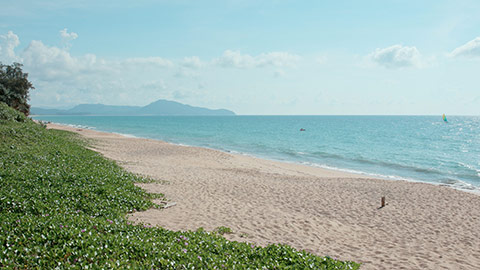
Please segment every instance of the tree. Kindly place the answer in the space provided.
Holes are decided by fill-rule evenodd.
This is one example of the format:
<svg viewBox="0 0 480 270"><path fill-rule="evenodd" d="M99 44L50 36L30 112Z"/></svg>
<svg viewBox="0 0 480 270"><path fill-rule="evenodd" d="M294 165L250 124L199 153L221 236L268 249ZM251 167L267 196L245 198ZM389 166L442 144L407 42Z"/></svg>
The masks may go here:
<svg viewBox="0 0 480 270"><path fill-rule="evenodd" d="M29 99L29 93L30 89L34 89L33 85L28 79L28 73L24 73L22 70L22 64L18 63L14 63L11 65L5 65L0 62L0 102L4 102L11 107L14 108L28 116L30 109L30 105L27 103Z"/></svg>

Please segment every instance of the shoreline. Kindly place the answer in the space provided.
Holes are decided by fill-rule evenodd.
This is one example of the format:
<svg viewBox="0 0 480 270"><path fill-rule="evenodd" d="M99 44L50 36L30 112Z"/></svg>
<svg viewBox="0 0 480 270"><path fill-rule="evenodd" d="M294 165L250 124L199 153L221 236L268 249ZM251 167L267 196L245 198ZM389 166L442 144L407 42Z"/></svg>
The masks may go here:
<svg viewBox="0 0 480 270"><path fill-rule="evenodd" d="M318 164L310 164L301 162L271 158L264 156L258 156L254 154L240 152L227 150L204 146L199 146L181 143L170 142L159 139L151 138L139 137L135 135L116 132L113 132L98 130L94 127L78 125L57 123L49 122L53 125L63 126L75 129L83 129L100 132L116 134L128 138L154 140L178 146L193 147L197 147L234 155L238 155L276 162L304 166L342 173L350 175L355 175L360 178L370 178L388 181L404 181L414 183L421 183L438 186L447 187L456 190L480 196L480 188L469 183L459 180L462 184L458 185L437 182L431 182L424 180L420 180L398 176L392 176L353 170L334 167ZM471 186L474 188L467 188Z"/></svg>
<svg viewBox="0 0 480 270"><path fill-rule="evenodd" d="M176 145L152 139L132 138L116 134L56 125L48 127L72 131L94 140L94 149L131 172L142 174L156 179L157 183L137 184L149 192L162 193L177 205L163 210L155 209L133 213L130 218L138 222L144 222L174 230L195 230L202 227L209 231L224 225L234 231L225 237L230 240L251 242L262 246L274 243L282 243L320 255L327 255L344 260L351 260L363 263L362 269L475 269L480 263L480 233L476 231L480 224L480 197L474 194L439 185L401 180L386 180L296 164L274 161L198 147ZM379 209L381 196L386 196L387 206Z"/></svg>

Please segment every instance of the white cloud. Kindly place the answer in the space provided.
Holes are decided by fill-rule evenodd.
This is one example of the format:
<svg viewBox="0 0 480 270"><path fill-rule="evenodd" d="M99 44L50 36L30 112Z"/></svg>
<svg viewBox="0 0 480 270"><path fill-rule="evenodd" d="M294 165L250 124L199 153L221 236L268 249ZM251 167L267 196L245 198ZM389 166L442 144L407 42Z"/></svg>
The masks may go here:
<svg viewBox="0 0 480 270"><path fill-rule="evenodd" d="M20 43L18 36L11 31L10 31L5 35L0 35L0 61L4 61L5 63L3 64L10 64L10 63L15 61L19 61L19 60L15 53L15 49Z"/></svg>
<svg viewBox="0 0 480 270"><path fill-rule="evenodd" d="M376 49L375 51L368 55L368 58L374 62L382 66L389 68L416 67L421 66L421 60L420 62L421 55L416 47L410 47L399 45L394 45L389 47L381 49Z"/></svg>
<svg viewBox="0 0 480 270"><path fill-rule="evenodd" d="M457 48L453 50L450 54L451 57L457 57L461 56L468 57L480 57L480 37L478 37Z"/></svg>
<svg viewBox="0 0 480 270"><path fill-rule="evenodd" d="M256 63L255 58L247 54L243 55L240 52L227 50L228 51L225 51L221 57L216 60L216 63L224 67L228 67L247 68L256 66L255 61Z"/></svg>
<svg viewBox="0 0 480 270"><path fill-rule="evenodd" d="M29 78L37 89L31 93L32 101L35 101L34 105L47 106L57 106L59 102L65 106L70 106L81 103L99 102L108 104L123 103L143 104L145 97L159 97L167 90L165 81L159 79L159 75L172 77L175 70L171 68L175 66L172 61L159 57L130 58L118 61L105 60L93 54L87 54L79 56L72 55L68 50L68 46L60 47L46 45L41 41L32 41L23 51L16 54L14 50L19 44L19 38L11 32L1 36L1 48L0 61L7 61L14 60L24 64L24 70L29 74ZM59 32L63 41L71 41L79 37L76 33L70 33L65 29Z"/></svg>
<svg viewBox="0 0 480 270"><path fill-rule="evenodd" d="M92 54L87 54L81 57L74 57L66 50L55 47L50 47L45 45L40 41L33 40L29 45L21 54L25 67L32 72L33 75L45 81L55 80L68 78L70 76L75 76L80 73L97 72L99 68L106 63L103 61L97 61L97 57Z"/></svg>
<svg viewBox="0 0 480 270"><path fill-rule="evenodd" d="M199 73L190 69L185 68L181 67L183 68L179 68L175 73L174 76L178 78L193 78L198 76L199 74Z"/></svg>
<svg viewBox="0 0 480 270"><path fill-rule="evenodd" d="M78 38L78 34L74 32L68 33L68 29L66 28L62 29L64 30L60 30L60 34L62 39L62 41L67 42L74 40Z"/></svg>
<svg viewBox="0 0 480 270"><path fill-rule="evenodd" d="M232 51L227 51L219 58L202 61L199 57L194 56L173 60L160 57L139 57L114 60L109 60L93 54L76 55L69 51L68 46L63 46L59 43L55 46L48 45L39 40L30 41L27 47L21 51L15 51L21 41L14 33L9 32L1 38L2 54L0 60L7 57L18 59L18 62L23 63L25 72L29 73L29 78L36 88L31 94L31 101L33 106L47 107L69 107L82 103L94 103L143 105L159 98L171 98L186 102L198 102L205 98L205 92L216 91L217 76L223 72L229 73L229 71L215 69L215 65L246 68L272 67L265 71L276 76L282 76L287 67L294 67L299 60L299 56L283 52L271 52L253 56ZM59 31L63 41L74 42L80 36L65 30ZM216 83L210 85L210 79Z"/></svg>
<svg viewBox="0 0 480 270"><path fill-rule="evenodd" d="M200 59L200 58L196 56L191 56L193 57L185 57L181 63L182 66L190 68L200 68L205 65L204 64Z"/></svg>
<svg viewBox="0 0 480 270"><path fill-rule="evenodd" d="M270 52L272 53L263 54L258 57L259 59L260 66L271 65L279 67L293 67L300 58L300 56L283 52Z"/></svg>
<svg viewBox="0 0 480 270"><path fill-rule="evenodd" d="M237 51L226 50L221 57L214 60L215 63L223 67L248 68L263 67L267 66L286 67L293 67L297 63L300 58L298 55L291 54L286 52L273 52L261 54L257 56L252 56L247 54L243 54Z"/></svg>
<svg viewBox="0 0 480 270"><path fill-rule="evenodd" d="M170 67L174 66L173 62L169 60L159 57L138 57L136 58L129 58L125 60L126 65L127 64L140 65L150 65L160 67Z"/></svg>
<svg viewBox="0 0 480 270"><path fill-rule="evenodd" d="M68 32L67 28L63 28L65 29L59 31L60 33L61 38L62 42L64 48L68 49L72 46L71 41L72 41L78 38L78 34L74 32L68 33Z"/></svg>

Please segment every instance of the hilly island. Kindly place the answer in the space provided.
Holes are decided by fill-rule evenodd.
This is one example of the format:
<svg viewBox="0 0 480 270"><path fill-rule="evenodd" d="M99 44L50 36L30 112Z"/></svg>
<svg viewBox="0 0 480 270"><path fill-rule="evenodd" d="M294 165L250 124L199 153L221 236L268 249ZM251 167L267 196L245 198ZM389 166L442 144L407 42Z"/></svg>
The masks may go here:
<svg viewBox="0 0 480 270"><path fill-rule="evenodd" d="M211 109L191 106L173 101L165 100L160 99L145 106L122 106L98 104L81 104L67 110L53 109L49 109L34 107L31 108L31 114L36 115L96 115L119 116L157 115L185 115L192 116L197 115L201 116L216 115L236 115L233 111L222 109Z"/></svg>

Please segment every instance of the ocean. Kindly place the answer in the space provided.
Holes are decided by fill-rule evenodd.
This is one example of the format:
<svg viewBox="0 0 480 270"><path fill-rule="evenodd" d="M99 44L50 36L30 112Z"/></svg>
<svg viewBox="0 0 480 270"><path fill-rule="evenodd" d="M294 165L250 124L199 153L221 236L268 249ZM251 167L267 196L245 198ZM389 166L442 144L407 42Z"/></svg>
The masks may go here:
<svg viewBox="0 0 480 270"><path fill-rule="evenodd" d="M350 172L386 179L399 179L441 184L468 191L480 192L480 117L472 116L448 116L448 122L444 122L441 116L120 116L36 116L34 119L144 138L157 139L177 144L205 147L223 151L250 155L262 158Z"/></svg>

